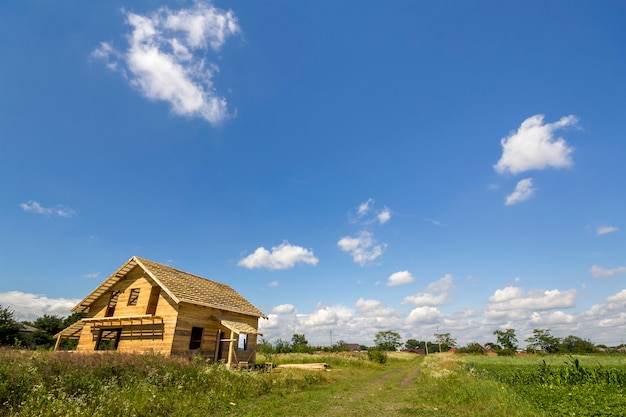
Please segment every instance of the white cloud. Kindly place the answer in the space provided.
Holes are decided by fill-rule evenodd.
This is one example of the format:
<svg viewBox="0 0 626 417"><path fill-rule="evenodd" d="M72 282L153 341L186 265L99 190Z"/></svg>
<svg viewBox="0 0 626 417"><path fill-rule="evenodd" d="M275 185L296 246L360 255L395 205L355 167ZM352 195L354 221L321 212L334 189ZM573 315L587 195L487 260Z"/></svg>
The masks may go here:
<svg viewBox="0 0 626 417"><path fill-rule="evenodd" d="M432 323L437 322L441 315L441 312L437 308L430 306L425 306L421 307L418 307L412 310L407 317L407 321L410 323L423 322L428 323Z"/></svg>
<svg viewBox="0 0 626 417"><path fill-rule="evenodd" d="M274 314L290 314L295 312L296 310L294 305L292 304L284 304L273 307L271 311Z"/></svg>
<svg viewBox="0 0 626 417"><path fill-rule="evenodd" d="M16 291L9 291L11 292L0 293L0 305L7 307L14 311L15 317L19 320L33 320L46 314L64 317L71 315L71 310L81 299L67 299L63 298L53 299L49 298L44 295L33 294Z"/></svg>
<svg viewBox="0 0 626 417"><path fill-rule="evenodd" d="M597 265L593 265L590 270L592 277L597 278L610 277L616 274L626 273L626 266L622 266L610 269L603 268Z"/></svg>
<svg viewBox="0 0 626 417"><path fill-rule="evenodd" d="M450 295L450 292L453 287L453 278L451 274L446 274L445 276L436 281L432 282L421 292L414 295L404 297L401 304L412 304L416 306L436 306L441 305L447 301Z"/></svg>
<svg viewBox="0 0 626 417"><path fill-rule="evenodd" d="M572 314L568 314L560 311L545 313L533 312L530 317L530 322L535 326L540 328L546 326L551 326L563 324L570 324L576 322L576 316Z"/></svg>
<svg viewBox="0 0 626 417"><path fill-rule="evenodd" d="M533 186L533 182L532 178L527 178L519 181L516 186L515 191L506 197L505 205L511 205L516 204L524 201L528 199L533 195L536 190Z"/></svg>
<svg viewBox="0 0 626 417"><path fill-rule="evenodd" d="M394 286L407 284L413 282L415 279L411 273L407 270L403 270L405 271L400 271L396 272L389 276L387 282L387 286Z"/></svg>
<svg viewBox="0 0 626 417"><path fill-rule="evenodd" d="M619 293L613 295L606 298L606 301L610 303L610 304L618 307L625 306L626 306L626 289L622 289Z"/></svg>
<svg viewBox="0 0 626 417"><path fill-rule="evenodd" d="M269 283L268 286L273 287L277 287L279 286L279 282L277 281L273 281Z"/></svg>
<svg viewBox="0 0 626 417"><path fill-rule="evenodd" d="M392 308L384 306L380 301L371 299L365 299L361 297L356 301L355 306L359 312L364 316L369 317L389 317L396 316L397 312Z"/></svg>
<svg viewBox="0 0 626 417"><path fill-rule="evenodd" d="M597 235L602 235L615 232L619 230L617 227L611 226L603 226L598 228L596 232Z"/></svg>
<svg viewBox="0 0 626 417"><path fill-rule="evenodd" d="M377 214L377 218L380 224L383 224L387 222L391 219L391 211L387 208L385 207L382 211Z"/></svg>
<svg viewBox="0 0 626 417"><path fill-rule="evenodd" d="M503 289L496 290L494 294L489 299L489 309L496 311L525 310L547 310L559 308L569 308L574 306L574 301L578 296L578 292L574 289L566 291L561 291L557 289L551 290L538 290L530 291L525 293L521 288L509 286Z"/></svg>
<svg viewBox="0 0 626 417"><path fill-rule="evenodd" d="M30 200L28 202L20 204L20 206L24 211L33 213L40 214L47 216L54 216L67 218L72 217L76 214L75 210L65 206L59 206L52 208L40 206L42 205L39 202Z"/></svg>
<svg viewBox="0 0 626 417"><path fill-rule="evenodd" d="M356 237L342 237L337 243L341 250L350 254L355 262L362 266L376 259L381 256L386 246L385 244L375 245L375 242L371 233L366 231L362 231Z"/></svg>
<svg viewBox="0 0 626 417"><path fill-rule="evenodd" d="M558 168L568 167L572 165L571 155L573 148L569 146L563 138L555 138L554 135L557 130L568 127L576 126L578 119L572 115L564 117L554 123L544 123L544 115L539 114L530 117L523 122L517 130L501 140L503 151L500 160L494 165L494 169L500 173L508 172L515 174L530 170L541 170L549 167Z"/></svg>
<svg viewBox="0 0 626 417"><path fill-rule="evenodd" d="M367 225L375 223L381 224L381 225L386 223L392 218L392 212L388 207L384 207L381 211L374 208L375 200L370 198L359 205L355 213L349 213L350 223L361 223Z"/></svg>
<svg viewBox="0 0 626 417"><path fill-rule="evenodd" d="M146 97L152 100L164 101L170 104L172 112L178 115L192 117L200 117L212 124L218 124L230 116L225 98L216 93L212 78L219 69L215 63L207 61L207 52L211 49L215 52L219 51L229 37L241 33L236 17L232 11L226 11L216 8L209 2L198 1L190 8L173 11L164 6L148 16L126 12L126 23L132 27L132 31L127 37L129 44L127 51L119 52L110 43L102 42L98 48L91 53L92 57L103 60L109 69L119 71Z"/></svg>
<svg viewBox="0 0 626 417"><path fill-rule="evenodd" d="M370 211L371 205L373 205L374 201L374 200L370 198L365 202L359 205L357 212L357 215L360 217L366 214Z"/></svg>
<svg viewBox="0 0 626 417"><path fill-rule="evenodd" d="M90 279L95 279L99 277L100 276L100 272L93 272L95 273L90 273L84 274L84 277Z"/></svg>
<svg viewBox="0 0 626 417"><path fill-rule="evenodd" d="M288 269L294 267L298 262L315 266L318 262L318 258L315 257L312 251L299 246L292 245L284 241L281 245L273 247L271 252L263 247L258 248L250 255L239 261L238 265L249 269L258 268L266 268L272 270Z"/></svg>
<svg viewBox="0 0 626 417"><path fill-rule="evenodd" d="M325 326L336 325L339 320L339 316L337 312L333 308L329 307L323 307L312 314L307 316L303 321L303 324L307 326Z"/></svg>

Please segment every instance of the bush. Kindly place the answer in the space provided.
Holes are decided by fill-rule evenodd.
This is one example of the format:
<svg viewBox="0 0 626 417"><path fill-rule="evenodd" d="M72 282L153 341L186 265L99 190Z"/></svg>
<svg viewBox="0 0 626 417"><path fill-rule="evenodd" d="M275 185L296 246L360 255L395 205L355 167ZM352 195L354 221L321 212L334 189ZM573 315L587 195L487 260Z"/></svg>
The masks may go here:
<svg viewBox="0 0 626 417"><path fill-rule="evenodd" d="M373 362L381 364L385 364L387 362L388 356L386 352L386 351L378 349L369 349L367 353L368 355L368 359Z"/></svg>

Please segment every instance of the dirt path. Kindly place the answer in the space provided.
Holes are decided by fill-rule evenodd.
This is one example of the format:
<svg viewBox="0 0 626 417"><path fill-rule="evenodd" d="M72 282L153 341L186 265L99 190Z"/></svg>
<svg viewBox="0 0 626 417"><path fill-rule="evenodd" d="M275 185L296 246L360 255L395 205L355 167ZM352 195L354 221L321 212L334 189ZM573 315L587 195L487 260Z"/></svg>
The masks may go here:
<svg viewBox="0 0 626 417"><path fill-rule="evenodd" d="M418 386L415 380L420 373L423 358L416 355L402 361L391 361L385 367L377 369L368 368L358 369L330 369L327 377L333 380L280 398L275 396L240 407L234 407L228 415L235 416L252 416L267 415L285 417L317 416L324 417L341 416L352 417L384 417L407 416L407 410L414 408L415 392ZM325 371L303 371L307 372L327 372Z"/></svg>
<svg viewBox="0 0 626 417"><path fill-rule="evenodd" d="M370 379L363 380L353 385L351 389L333 396L328 408L322 415L329 416L396 416L405 405L405 400L408 396L406 391L413 388L412 383L420 370L419 366L414 362L407 362L406 366L396 368Z"/></svg>

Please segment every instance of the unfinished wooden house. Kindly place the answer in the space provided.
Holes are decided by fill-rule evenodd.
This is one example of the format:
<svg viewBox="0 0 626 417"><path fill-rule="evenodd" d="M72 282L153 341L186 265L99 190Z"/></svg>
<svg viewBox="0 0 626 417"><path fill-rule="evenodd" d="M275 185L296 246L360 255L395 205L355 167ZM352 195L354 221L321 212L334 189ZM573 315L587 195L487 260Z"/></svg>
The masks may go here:
<svg viewBox="0 0 626 417"><path fill-rule="evenodd" d="M231 366L246 366L255 362L259 318L267 318L262 312L229 286L134 256L71 310L84 313L86 317L57 334L56 351L62 338L79 339L76 349L79 353L103 350L116 350L122 352L156 353L168 355L200 355L213 361L222 361Z"/></svg>

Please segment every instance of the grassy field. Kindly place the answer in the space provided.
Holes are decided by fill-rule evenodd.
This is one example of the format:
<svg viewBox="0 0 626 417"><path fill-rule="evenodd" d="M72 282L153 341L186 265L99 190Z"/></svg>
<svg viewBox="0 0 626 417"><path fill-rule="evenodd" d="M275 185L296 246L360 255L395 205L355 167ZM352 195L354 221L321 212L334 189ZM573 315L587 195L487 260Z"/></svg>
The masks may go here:
<svg viewBox="0 0 626 417"><path fill-rule="evenodd" d="M63 352L38 352L0 349L0 416L7 416L273 416L505 416L622 416L626 407L624 388L626 381L626 362L624 357L495 357L442 354L425 356L392 352L385 364L370 362L365 354L336 354L316 355L294 354L259 357L259 363L270 361L274 363L325 362L330 366L327 371L308 371L293 369L276 369L272 372L231 371L222 366L205 364L202 360L169 359L156 356L112 353L88 355Z"/></svg>

